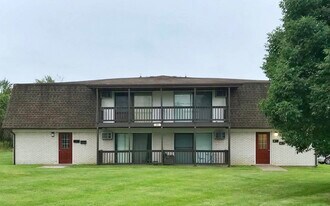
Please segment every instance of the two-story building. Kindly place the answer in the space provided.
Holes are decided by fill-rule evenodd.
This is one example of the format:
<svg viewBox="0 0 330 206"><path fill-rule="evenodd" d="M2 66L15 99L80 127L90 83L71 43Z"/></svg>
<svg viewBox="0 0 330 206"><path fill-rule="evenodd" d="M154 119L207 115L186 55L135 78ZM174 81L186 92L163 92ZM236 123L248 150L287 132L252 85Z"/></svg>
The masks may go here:
<svg viewBox="0 0 330 206"><path fill-rule="evenodd" d="M13 90L3 127L12 130L14 137L14 163L19 164L194 164L239 165L271 164L276 165L303 165L312 166L316 164L313 151L297 154L295 149L285 144L277 132L268 123L265 117L260 111L258 106L260 101L267 96L269 81L208 78L172 77L168 76L125 78L74 82L42 84L15 84Z"/></svg>

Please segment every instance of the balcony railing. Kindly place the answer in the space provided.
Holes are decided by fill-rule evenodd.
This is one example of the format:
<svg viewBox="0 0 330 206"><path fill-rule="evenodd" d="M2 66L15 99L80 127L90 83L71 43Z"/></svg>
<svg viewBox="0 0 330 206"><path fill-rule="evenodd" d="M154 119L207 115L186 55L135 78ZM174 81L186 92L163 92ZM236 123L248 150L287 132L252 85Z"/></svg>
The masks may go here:
<svg viewBox="0 0 330 206"><path fill-rule="evenodd" d="M186 122L215 122L219 121L222 122L226 121L227 113L227 107L223 106L205 107L196 107L190 106L188 107L101 107L100 112L100 122L107 123L115 123L132 122L136 123L141 122Z"/></svg>
<svg viewBox="0 0 330 206"><path fill-rule="evenodd" d="M104 165L111 164L162 164L166 165L179 164L201 164L228 165L228 150L136 150L114 151L102 151L102 150L98 152L98 157L97 162Z"/></svg>

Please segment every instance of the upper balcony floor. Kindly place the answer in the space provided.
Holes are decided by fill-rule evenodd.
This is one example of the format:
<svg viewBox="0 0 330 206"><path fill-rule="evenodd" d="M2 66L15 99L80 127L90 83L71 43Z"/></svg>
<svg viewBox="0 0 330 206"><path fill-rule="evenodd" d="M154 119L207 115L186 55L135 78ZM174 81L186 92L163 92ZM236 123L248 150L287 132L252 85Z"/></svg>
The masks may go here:
<svg viewBox="0 0 330 206"><path fill-rule="evenodd" d="M98 124L102 127L184 127L221 125L226 126L228 122L228 113L229 109L228 104L228 88L219 88L217 89L191 89L151 90L145 90L141 89L137 90L132 89L126 90L115 90L103 89L99 91L99 99Z"/></svg>

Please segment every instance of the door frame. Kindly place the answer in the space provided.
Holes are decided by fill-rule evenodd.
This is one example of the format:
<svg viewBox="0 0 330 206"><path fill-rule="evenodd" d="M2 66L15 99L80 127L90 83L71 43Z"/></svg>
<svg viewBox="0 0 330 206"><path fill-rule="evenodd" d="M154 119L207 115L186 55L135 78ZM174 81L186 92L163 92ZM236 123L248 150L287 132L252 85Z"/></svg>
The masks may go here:
<svg viewBox="0 0 330 206"><path fill-rule="evenodd" d="M73 143L72 132L59 132L58 137L58 163L60 164L72 164L73 162ZM63 134L68 134L69 136L70 141L69 142L70 151L71 155L70 160L69 162L65 162L63 163L61 160L61 138Z"/></svg>
<svg viewBox="0 0 330 206"><path fill-rule="evenodd" d="M270 139L270 132L256 132L255 141L255 164L271 164L271 154ZM265 134L267 135L268 149L267 147L268 151L268 163L258 163L258 136L260 134Z"/></svg>

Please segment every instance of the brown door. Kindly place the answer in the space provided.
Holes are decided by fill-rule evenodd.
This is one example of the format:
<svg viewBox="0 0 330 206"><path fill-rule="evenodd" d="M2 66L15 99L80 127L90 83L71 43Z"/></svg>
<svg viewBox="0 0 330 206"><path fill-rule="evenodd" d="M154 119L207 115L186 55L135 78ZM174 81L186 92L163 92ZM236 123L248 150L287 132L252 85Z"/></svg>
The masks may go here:
<svg viewBox="0 0 330 206"><path fill-rule="evenodd" d="M256 164L270 164L270 133L266 132L257 132L256 135Z"/></svg>
<svg viewBox="0 0 330 206"><path fill-rule="evenodd" d="M71 164L72 162L72 133L59 133L59 163L62 164Z"/></svg>

